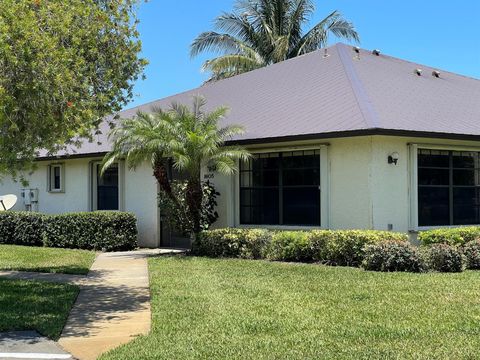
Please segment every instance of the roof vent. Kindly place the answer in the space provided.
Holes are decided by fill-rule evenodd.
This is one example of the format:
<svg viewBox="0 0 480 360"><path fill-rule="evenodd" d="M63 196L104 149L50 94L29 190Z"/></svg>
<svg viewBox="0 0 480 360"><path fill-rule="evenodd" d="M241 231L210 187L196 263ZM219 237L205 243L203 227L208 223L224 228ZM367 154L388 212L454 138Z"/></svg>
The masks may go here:
<svg viewBox="0 0 480 360"><path fill-rule="evenodd" d="M354 46L356 47L353 47L353 50L356 55L355 54L354 59L359 60L360 60L360 48L358 46Z"/></svg>
<svg viewBox="0 0 480 360"><path fill-rule="evenodd" d="M323 57L326 58L330 56L328 53L328 48L326 48L324 49L324 53Z"/></svg>
<svg viewBox="0 0 480 360"><path fill-rule="evenodd" d="M440 78L440 74L441 74L439 71L435 70L432 72L432 76L436 78Z"/></svg>
<svg viewBox="0 0 480 360"><path fill-rule="evenodd" d="M376 49L375 48L372 52L372 54L376 56L380 56L380 50Z"/></svg>
<svg viewBox="0 0 480 360"><path fill-rule="evenodd" d="M416 76L421 76L423 71L422 69L418 68L414 70L414 74L418 75Z"/></svg>

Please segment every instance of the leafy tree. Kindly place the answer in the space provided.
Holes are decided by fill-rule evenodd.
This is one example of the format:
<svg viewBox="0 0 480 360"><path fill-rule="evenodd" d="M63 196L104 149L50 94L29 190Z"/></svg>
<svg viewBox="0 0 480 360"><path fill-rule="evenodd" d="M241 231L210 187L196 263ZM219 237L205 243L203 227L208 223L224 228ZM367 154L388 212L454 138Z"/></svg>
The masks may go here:
<svg viewBox="0 0 480 360"><path fill-rule="evenodd" d="M8 172L15 177L19 170L33 169L33 159L40 148L52 153L71 144L77 144L82 139L91 138L102 118L118 111L131 99L133 82L142 74L146 61L137 56L142 47L138 38L135 0L1 0L0 9L0 173Z"/></svg>
<svg viewBox="0 0 480 360"><path fill-rule="evenodd" d="M148 160L153 169L153 173L165 195L177 206L182 206L176 192L172 190L172 185L168 175L169 161L173 167L187 175L187 183L185 189L185 199L193 233L199 233L202 229L202 214L201 210L203 198L202 183L200 177L202 168L209 167L223 174L231 174L237 171L237 161L249 159L249 153L240 146L225 146L225 142L234 136L243 133L243 128L235 125L220 126L220 121L224 118L228 111L227 107L220 107L206 113L203 109L206 104L206 100L199 96L193 98L193 104L191 108L183 104L173 103L169 109L163 110L159 108L153 109L152 113L139 112L135 118L129 119L122 119L120 125L112 131L110 135L113 143L113 150L104 157L103 169L107 168L120 159L124 158L129 168L133 169Z"/></svg>
<svg viewBox="0 0 480 360"><path fill-rule="evenodd" d="M221 55L205 62L202 69L211 72L211 80L223 79L314 51L326 45L330 34L348 40L359 41L359 36L352 23L344 19L338 11L334 11L321 21L305 32L304 27L315 10L313 0L237 0L234 12L224 13L216 18L214 25L220 32L211 31L201 33L193 42L191 46L191 57L206 51L212 51Z"/></svg>

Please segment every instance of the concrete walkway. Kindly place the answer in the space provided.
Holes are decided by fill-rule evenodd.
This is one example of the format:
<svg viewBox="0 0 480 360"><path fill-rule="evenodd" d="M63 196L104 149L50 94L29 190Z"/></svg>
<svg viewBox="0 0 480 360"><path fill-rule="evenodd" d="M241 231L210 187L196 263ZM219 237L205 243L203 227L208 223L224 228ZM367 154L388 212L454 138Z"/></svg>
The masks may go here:
<svg viewBox="0 0 480 360"><path fill-rule="evenodd" d="M42 336L35 331L11 331L13 332L0 333L0 359L4 360L19 359L27 359L31 360L42 359L59 359L70 360L74 358L67 353L55 342Z"/></svg>
<svg viewBox="0 0 480 360"><path fill-rule="evenodd" d="M100 354L130 341L136 336L146 334L150 331L151 322L149 280L147 261L146 257L175 252L171 250L154 249L128 252L104 253L97 257L82 287L76 302L71 311L60 338L59 343L63 348L74 356L82 360L96 359Z"/></svg>
<svg viewBox="0 0 480 360"><path fill-rule="evenodd" d="M61 335L59 343L65 350L80 360L87 360L96 359L100 354L132 340L135 336L146 334L150 331L151 321L149 283L147 257L171 253L181 253L183 250L157 249L148 249L128 252L102 253L96 259L87 276L9 272L1 272L0 275L18 279L70 282L80 285L81 289L77 299L71 311Z"/></svg>

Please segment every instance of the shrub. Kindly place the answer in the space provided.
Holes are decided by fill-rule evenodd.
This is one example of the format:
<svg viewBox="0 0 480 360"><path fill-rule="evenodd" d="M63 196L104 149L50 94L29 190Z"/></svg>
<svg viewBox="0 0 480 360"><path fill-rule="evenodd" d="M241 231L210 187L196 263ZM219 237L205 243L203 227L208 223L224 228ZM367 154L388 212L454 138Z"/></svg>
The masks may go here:
<svg viewBox="0 0 480 360"><path fill-rule="evenodd" d="M332 240L335 235L335 231L325 230L312 230L307 233L309 244L310 244L312 260L316 262L328 263L327 249L328 242Z"/></svg>
<svg viewBox="0 0 480 360"><path fill-rule="evenodd" d="M480 239L476 239L465 244L462 248L462 253L464 254L466 262L466 267L469 269L475 270L479 270L480 268Z"/></svg>
<svg viewBox="0 0 480 360"><path fill-rule="evenodd" d="M248 229L226 228L224 229L219 229L204 231L193 241L192 248L192 254L200 256L217 257L236 257L248 259L261 259L264 249L271 240L272 233L267 230L259 229Z"/></svg>
<svg viewBox="0 0 480 360"><path fill-rule="evenodd" d="M114 211L98 211L94 212L71 213L58 215L49 215L30 212L6 212L0 213L0 243L23 245L30 245L67 248L89 249L110 251L129 250L137 247L137 231L135 215L129 213Z"/></svg>
<svg viewBox="0 0 480 360"><path fill-rule="evenodd" d="M474 240L480 237L480 227L461 227L457 228L453 228L439 229L419 232L418 238L423 245L430 245L434 244L445 243L451 245L462 245Z"/></svg>
<svg viewBox="0 0 480 360"><path fill-rule="evenodd" d="M281 261L310 262L313 261L313 254L311 244L310 245L308 234L302 231L281 231L274 233L270 243L266 249L265 257L270 260Z"/></svg>
<svg viewBox="0 0 480 360"><path fill-rule="evenodd" d="M365 248L365 256L361 266L366 270L390 272L395 271L421 272L421 271L425 270L425 266L417 248L406 241L387 240L376 244L367 245Z"/></svg>
<svg viewBox="0 0 480 360"><path fill-rule="evenodd" d="M46 217L44 214L28 212L17 212L5 211L0 213L0 243L7 244L34 246L41 246L43 243L43 236L42 234Z"/></svg>
<svg viewBox="0 0 480 360"><path fill-rule="evenodd" d="M366 230L343 230L339 231L331 231L326 242L323 256L325 261L329 264L333 265L348 266L359 266L364 258L365 253L364 249L366 245L373 244L386 240L406 241L409 238L404 234L384 231Z"/></svg>
<svg viewBox="0 0 480 360"><path fill-rule="evenodd" d="M186 195L187 193L187 181L180 181L176 180L171 182L172 191L177 201L173 201L163 190L158 195L159 205L163 210L163 214L168 224L173 228L177 229L185 236L189 236L194 233L194 226L192 217L189 211ZM216 210L217 204L216 198L220 194L216 191L214 186L208 181L201 183L202 191L202 204L200 214L200 225L202 230L208 230L213 223L218 219L218 214Z"/></svg>
<svg viewBox="0 0 480 360"><path fill-rule="evenodd" d="M55 247L86 249L110 251L118 251L134 249L137 245L137 231L135 215L130 213L114 211L98 211L94 212L82 212L48 216L46 219L47 226L45 227L44 240L44 246Z"/></svg>
<svg viewBox="0 0 480 360"><path fill-rule="evenodd" d="M443 272L459 272L463 271L464 267L464 259L462 254L460 250L456 247L452 246L448 244L434 244L424 249L424 254L426 262L429 268L436 271Z"/></svg>
<svg viewBox="0 0 480 360"><path fill-rule="evenodd" d="M359 266L364 256L364 245L377 243L383 240L407 240L407 236L400 233L377 231L350 230L344 231L317 230L309 231L274 231L250 229L227 228L201 232L200 236L193 242L192 254L201 256L218 257L266 258L272 260L312 262L322 262L334 265L342 265Z"/></svg>

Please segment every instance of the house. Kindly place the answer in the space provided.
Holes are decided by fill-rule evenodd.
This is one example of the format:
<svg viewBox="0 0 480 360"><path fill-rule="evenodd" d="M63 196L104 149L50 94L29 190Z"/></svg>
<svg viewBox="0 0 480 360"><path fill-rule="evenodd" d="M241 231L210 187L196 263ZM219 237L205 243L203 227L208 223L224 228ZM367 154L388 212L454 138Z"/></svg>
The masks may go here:
<svg viewBox="0 0 480 360"><path fill-rule="evenodd" d="M232 140L249 148L254 156L248 163L240 165L240 172L233 176L223 176L205 169L202 177L211 181L220 193L218 208L220 216L215 226L264 227L283 229L327 228L332 229L376 229L415 233L423 229L441 226L480 224L480 80L459 75L342 44L337 45L228 79L210 84L122 112L121 117L132 117L139 111L149 112L153 106L166 107L173 101L190 104L192 96L199 94L205 97L210 108L226 104L231 110L226 122L244 125L247 133ZM38 158L38 169L30 178L30 187L38 190L38 201L28 207L48 213L102 209L120 209L136 213L139 221L140 242L142 246L172 245L172 238L162 225L157 204L157 185L147 164L131 172L121 162L100 178L99 162L110 147L104 131L98 138L99 143L89 143L66 154L61 153L54 157L45 154ZM0 192L20 194L21 186L5 179ZM24 209L25 205L20 201L15 209Z"/></svg>

